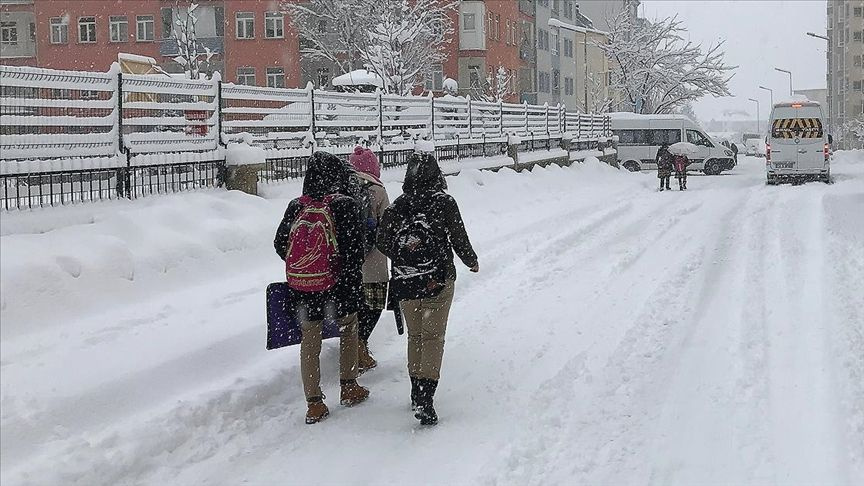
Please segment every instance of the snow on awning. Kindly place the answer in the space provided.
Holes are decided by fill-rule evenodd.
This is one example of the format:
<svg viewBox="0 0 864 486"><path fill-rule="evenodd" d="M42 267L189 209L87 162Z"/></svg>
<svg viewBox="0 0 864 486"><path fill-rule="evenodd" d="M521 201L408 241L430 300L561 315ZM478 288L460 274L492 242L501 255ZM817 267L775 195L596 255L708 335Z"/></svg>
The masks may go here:
<svg viewBox="0 0 864 486"><path fill-rule="evenodd" d="M355 70L333 78L332 83L333 86L375 86L379 88L383 88L383 80L376 74L363 69Z"/></svg>

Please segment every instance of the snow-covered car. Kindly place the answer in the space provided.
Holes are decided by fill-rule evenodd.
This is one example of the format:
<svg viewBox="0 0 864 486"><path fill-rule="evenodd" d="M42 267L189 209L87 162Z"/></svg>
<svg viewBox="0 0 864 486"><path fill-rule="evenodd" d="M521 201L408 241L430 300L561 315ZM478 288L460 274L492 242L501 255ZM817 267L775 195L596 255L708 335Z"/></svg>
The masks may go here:
<svg viewBox="0 0 864 486"><path fill-rule="evenodd" d="M774 104L770 119L770 131L768 141L766 166L767 172L767 184L773 184L785 180L820 180L830 183L830 148L829 139L824 127L824 114L821 106L818 102L801 99Z"/></svg>

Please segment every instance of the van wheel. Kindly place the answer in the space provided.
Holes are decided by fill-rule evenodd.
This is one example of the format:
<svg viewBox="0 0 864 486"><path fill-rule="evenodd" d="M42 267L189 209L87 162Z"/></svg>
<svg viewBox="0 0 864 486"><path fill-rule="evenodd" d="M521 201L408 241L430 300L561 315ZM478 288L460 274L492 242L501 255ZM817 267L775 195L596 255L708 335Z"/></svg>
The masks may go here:
<svg viewBox="0 0 864 486"><path fill-rule="evenodd" d="M719 175L722 171L722 167L721 169L720 162L716 159L710 159L707 163L705 172L709 175Z"/></svg>
<svg viewBox="0 0 864 486"><path fill-rule="evenodd" d="M626 161L623 165L624 168L631 172L636 172L640 171L640 167L638 163L636 161L630 160L631 161Z"/></svg>

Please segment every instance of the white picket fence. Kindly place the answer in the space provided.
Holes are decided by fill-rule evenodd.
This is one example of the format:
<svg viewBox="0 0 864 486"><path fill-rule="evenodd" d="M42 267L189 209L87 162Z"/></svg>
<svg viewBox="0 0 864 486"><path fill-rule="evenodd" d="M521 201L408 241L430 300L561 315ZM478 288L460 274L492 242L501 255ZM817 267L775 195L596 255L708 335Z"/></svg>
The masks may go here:
<svg viewBox="0 0 864 486"><path fill-rule="evenodd" d="M401 150L419 138L433 140L438 145L483 143L506 140L510 135L537 140L559 139L565 134L575 141L595 141L612 135L608 116L569 112L562 106L482 102L460 97L399 96L376 93L341 93L308 88L267 88L222 83L217 75L213 80L189 80L161 75L121 74L115 64L107 73L51 70L27 67L0 66L0 174L66 171L71 164L80 168L100 168L139 165L136 161L168 163L208 158L204 156L156 155L216 152L228 138L246 138L276 154L309 153L309 147L329 147L341 153L358 143L367 143L385 152L390 146Z"/></svg>

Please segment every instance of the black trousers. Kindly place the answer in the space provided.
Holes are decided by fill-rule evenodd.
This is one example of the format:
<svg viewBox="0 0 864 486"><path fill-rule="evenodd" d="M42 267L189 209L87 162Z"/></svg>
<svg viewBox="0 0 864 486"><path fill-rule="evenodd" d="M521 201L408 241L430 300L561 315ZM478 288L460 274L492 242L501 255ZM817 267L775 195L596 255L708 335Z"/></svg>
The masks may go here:
<svg viewBox="0 0 864 486"><path fill-rule="evenodd" d="M358 312L358 317L359 325L358 332L360 341L364 342L368 342L369 338L375 327L384 309L372 309L363 304Z"/></svg>

